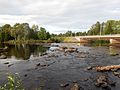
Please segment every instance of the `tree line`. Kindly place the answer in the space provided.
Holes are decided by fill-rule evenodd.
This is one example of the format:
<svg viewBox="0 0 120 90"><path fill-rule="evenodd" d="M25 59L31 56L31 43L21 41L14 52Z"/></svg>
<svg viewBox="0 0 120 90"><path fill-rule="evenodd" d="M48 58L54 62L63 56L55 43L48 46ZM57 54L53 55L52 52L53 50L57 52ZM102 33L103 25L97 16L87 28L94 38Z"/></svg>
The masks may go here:
<svg viewBox="0 0 120 90"><path fill-rule="evenodd" d="M114 34L120 34L120 19L119 21L113 20L108 20L107 22L103 22L101 23L98 21L89 28L91 29L85 32L83 32L77 31L79 32L74 32L70 31L70 30L64 33L56 34L50 34L45 28L41 27L40 26L40 29L38 25L32 25L32 27L30 27L28 23L17 23L12 26L10 24L6 24L0 27L0 41L2 42L12 40L32 40L30 39L35 40L46 40L50 39L53 40L55 36L56 37L71 37L78 36L93 35L99 35Z"/></svg>
<svg viewBox="0 0 120 90"><path fill-rule="evenodd" d="M31 39L36 40L40 39L38 40L48 40L50 37L50 33L46 31L46 29L42 27L39 28L38 25L34 25L30 28L29 24L27 23L23 23L19 24L21 23L17 23L12 26L10 24L6 24L0 27L0 41L2 42L12 40L30 40Z"/></svg>
<svg viewBox="0 0 120 90"><path fill-rule="evenodd" d="M120 34L120 19L119 21L113 20L109 20L106 22L102 22L101 24L98 20L96 23L97 24L92 25L90 29L89 31L88 29L87 35L102 35L115 34Z"/></svg>

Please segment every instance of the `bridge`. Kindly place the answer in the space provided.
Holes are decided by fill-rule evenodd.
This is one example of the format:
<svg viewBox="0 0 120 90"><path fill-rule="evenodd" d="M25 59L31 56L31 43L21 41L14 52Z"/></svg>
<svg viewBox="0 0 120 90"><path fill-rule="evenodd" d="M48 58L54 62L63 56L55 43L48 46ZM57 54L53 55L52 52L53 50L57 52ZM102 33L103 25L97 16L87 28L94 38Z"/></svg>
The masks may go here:
<svg viewBox="0 0 120 90"><path fill-rule="evenodd" d="M115 34L111 35L99 35L85 36L79 36L73 37L76 39L80 42L88 42L92 40L109 40L111 44L116 43L120 43L120 34Z"/></svg>

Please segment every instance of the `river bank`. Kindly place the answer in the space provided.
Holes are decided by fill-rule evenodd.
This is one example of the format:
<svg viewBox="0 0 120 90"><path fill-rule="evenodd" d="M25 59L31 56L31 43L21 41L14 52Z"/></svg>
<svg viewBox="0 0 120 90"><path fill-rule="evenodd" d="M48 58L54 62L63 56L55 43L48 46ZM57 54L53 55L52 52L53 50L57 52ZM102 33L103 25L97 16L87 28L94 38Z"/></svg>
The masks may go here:
<svg viewBox="0 0 120 90"><path fill-rule="evenodd" d="M7 74L7 73L11 72L14 73L18 73L25 89L26 90L36 90L34 89L41 90L70 90L75 83L80 86L80 90L99 90L104 89L119 90L120 86L120 78L114 75L114 71L104 72L99 72L94 69L90 69L93 67L99 66L114 65L118 65L120 62L120 52L119 48L110 47L106 46L102 47L98 46L94 47L88 46L79 46L79 45L74 43L74 44L69 43L65 44L63 43L58 45L60 46L77 48L77 52L67 52L59 50L56 50L48 51L44 54L41 56L34 58L35 59L21 60L1 59L0 62L0 85L4 84L6 80ZM113 85L108 84L105 87L97 86L96 85L97 80L99 76L103 75L107 76L109 81L112 81L116 84L112 86ZM118 54L119 55L113 56L112 57L110 53L114 51L115 53L115 49ZM117 71L119 74L120 72L119 70L118 70ZM4 63L9 62L6 64Z"/></svg>

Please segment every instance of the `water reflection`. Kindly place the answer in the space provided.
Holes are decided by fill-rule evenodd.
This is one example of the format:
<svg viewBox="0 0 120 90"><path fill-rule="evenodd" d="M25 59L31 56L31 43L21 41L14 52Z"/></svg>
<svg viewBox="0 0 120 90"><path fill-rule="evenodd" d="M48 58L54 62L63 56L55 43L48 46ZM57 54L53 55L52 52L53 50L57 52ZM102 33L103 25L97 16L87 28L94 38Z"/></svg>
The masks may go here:
<svg viewBox="0 0 120 90"><path fill-rule="evenodd" d="M31 56L34 57L39 57L42 53L47 52L45 51L49 49L45 47L44 47L41 45L28 45L21 44L17 45L8 45L6 46L10 49L6 52L3 52L3 55L4 53L7 57L8 58L22 59L25 60L29 59Z"/></svg>

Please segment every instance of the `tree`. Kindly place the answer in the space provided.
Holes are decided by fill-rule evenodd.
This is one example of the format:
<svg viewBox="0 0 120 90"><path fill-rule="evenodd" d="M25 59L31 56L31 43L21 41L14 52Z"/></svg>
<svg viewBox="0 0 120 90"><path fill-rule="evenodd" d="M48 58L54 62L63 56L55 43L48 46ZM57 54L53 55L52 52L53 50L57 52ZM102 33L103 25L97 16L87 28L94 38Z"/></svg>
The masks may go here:
<svg viewBox="0 0 120 90"><path fill-rule="evenodd" d="M2 26L1 29L1 40L3 41L7 41L11 39L11 33L10 35L11 28L12 28L10 24L6 24Z"/></svg>
<svg viewBox="0 0 120 90"><path fill-rule="evenodd" d="M97 24L92 25L89 31L88 30L88 35L99 35L100 33L100 25L101 27L100 22L95 23Z"/></svg>
<svg viewBox="0 0 120 90"><path fill-rule="evenodd" d="M46 29L42 27L40 27L40 31L38 33L38 38L41 40L48 40L46 39L50 38L50 36L49 32L46 32Z"/></svg>
<svg viewBox="0 0 120 90"><path fill-rule="evenodd" d="M106 34L113 34L113 28L112 27L113 21L110 20L108 21L107 22L105 25L103 33Z"/></svg>

